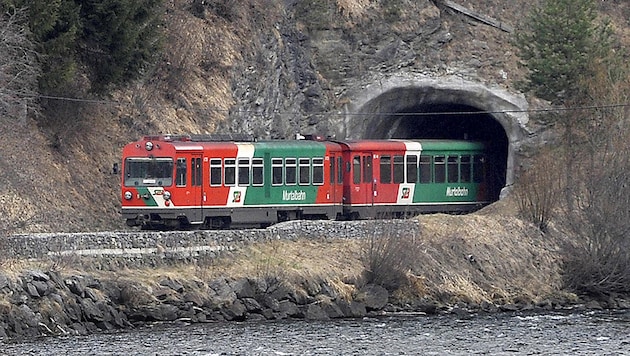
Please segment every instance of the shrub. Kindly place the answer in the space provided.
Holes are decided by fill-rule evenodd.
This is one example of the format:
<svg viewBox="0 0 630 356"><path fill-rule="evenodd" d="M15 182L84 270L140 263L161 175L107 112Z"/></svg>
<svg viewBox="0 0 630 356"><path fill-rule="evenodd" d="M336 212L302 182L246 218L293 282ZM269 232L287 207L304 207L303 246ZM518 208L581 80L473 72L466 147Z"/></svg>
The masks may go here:
<svg viewBox="0 0 630 356"><path fill-rule="evenodd" d="M525 171L519 176L514 192L518 206L518 210L520 217L534 224L543 232L547 232L548 225L554 214L554 209L559 208L559 202L562 180L561 166L557 165L557 160L553 151L540 152L535 158L534 163Z"/></svg>
<svg viewBox="0 0 630 356"><path fill-rule="evenodd" d="M383 234L374 234L367 238L363 246L361 260L364 266L364 271L363 275L365 283L379 285L390 291L396 290L407 283L407 273L413 265L414 259L418 256L417 249L416 240L414 236L404 236L397 235L393 232L386 232Z"/></svg>
<svg viewBox="0 0 630 356"><path fill-rule="evenodd" d="M610 293L630 293L630 199L630 157L627 153L630 149L627 139L611 138L610 148L601 147L589 157L580 162L579 177L574 181L580 185L572 190L576 193L572 197L572 208L565 211L564 215L566 224L573 237L567 248L565 267L565 279L567 286L581 293L600 295Z"/></svg>

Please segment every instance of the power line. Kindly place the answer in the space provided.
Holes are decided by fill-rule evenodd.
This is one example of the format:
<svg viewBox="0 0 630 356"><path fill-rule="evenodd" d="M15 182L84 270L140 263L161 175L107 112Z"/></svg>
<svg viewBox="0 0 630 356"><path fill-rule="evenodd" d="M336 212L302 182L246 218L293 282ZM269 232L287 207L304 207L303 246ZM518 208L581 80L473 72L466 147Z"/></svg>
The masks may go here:
<svg viewBox="0 0 630 356"><path fill-rule="evenodd" d="M195 106L194 110L230 113L235 114L246 114L256 116L263 116L271 114L290 115L307 115L362 116L418 116L475 115L509 114L526 113L544 113L609 109L630 107L630 103L618 103L616 104L608 104L584 106L572 107L558 107L534 109L492 110L484 110L424 112L285 112L277 110L264 113L252 110L233 110L208 107L203 107ZM118 105L124 106L133 105L130 103L124 103L117 101L98 99L90 99L43 95L36 96L44 99L95 104ZM155 108L159 106L143 105L146 107L151 107Z"/></svg>

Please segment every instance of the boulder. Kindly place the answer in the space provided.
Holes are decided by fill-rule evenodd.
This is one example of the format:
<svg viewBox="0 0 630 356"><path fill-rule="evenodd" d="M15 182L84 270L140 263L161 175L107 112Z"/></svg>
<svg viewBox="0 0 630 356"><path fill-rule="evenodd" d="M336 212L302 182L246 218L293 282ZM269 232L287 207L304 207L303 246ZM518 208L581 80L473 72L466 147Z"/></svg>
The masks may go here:
<svg viewBox="0 0 630 356"><path fill-rule="evenodd" d="M237 299L233 303L228 305L224 305L221 309L221 313L225 318L227 320L235 320L239 321L244 319L247 310L245 306L241 301Z"/></svg>
<svg viewBox="0 0 630 356"><path fill-rule="evenodd" d="M327 313L321 308L319 304L312 304L302 307L301 315L302 313L305 320L326 320L330 319Z"/></svg>
<svg viewBox="0 0 630 356"><path fill-rule="evenodd" d="M86 298L81 300L80 305L81 303L81 308L86 319L89 321L97 322L104 321L104 316L102 312L93 300L88 298Z"/></svg>
<svg viewBox="0 0 630 356"><path fill-rule="evenodd" d="M213 299L219 304L230 304L234 303L237 299L236 293L234 292L232 288L225 279L221 278L222 279L217 279L212 281L209 285L212 290L216 294Z"/></svg>
<svg viewBox="0 0 630 356"><path fill-rule="evenodd" d="M379 310L385 307L388 301L389 296L389 292L384 288L380 286L372 284L368 284L359 290L355 298L356 301L364 304L367 310Z"/></svg>
<svg viewBox="0 0 630 356"><path fill-rule="evenodd" d="M255 289L252 285L249 279L245 278L241 278L236 280L229 282L229 284L236 295L239 299L248 298L254 298L256 293L255 294Z"/></svg>
<svg viewBox="0 0 630 356"><path fill-rule="evenodd" d="M184 290L184 286L180 283L170 278L166 278L161 280L159 283L162 286L167 287L181 294Z"/></svg>
<svg viewBox="0 0 630 356"><path fill-rule="evenodd" d="M350 301L340 300L336 303L340 309L346 317L360 318L367 315L367 311L365 305L356 301Z"/></svg>
<svg viewBox="0 0 630 356"><path fill-rule="evenodd" d="M288 300L281 300L283 301L279 301L278 307L278 311L279 315L286 317L290 317L295 316L298 314L298 308L296 304L295 303Z"/></svg>
<svg viewBox="0 0 630 356"><path fill-rule="evenodd" d="M242 298L241 301L249 313L257 313L261 311L262 309L261 305L253 298Z"/></svg>

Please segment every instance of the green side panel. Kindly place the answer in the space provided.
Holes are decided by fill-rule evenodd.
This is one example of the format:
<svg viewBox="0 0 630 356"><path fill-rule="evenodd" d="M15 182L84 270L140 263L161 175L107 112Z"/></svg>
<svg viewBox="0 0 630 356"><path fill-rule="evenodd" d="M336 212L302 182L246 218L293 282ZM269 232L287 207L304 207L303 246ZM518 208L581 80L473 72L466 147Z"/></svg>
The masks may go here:
<svg viewBox="0 0 630 356"><path fill-rule="evenodd" d="M426 140L422 142L422 151L435 151L443 153L463 153L480 152L484 151L484 144L479 142L458 141L444 140Z"/></svg>
<svg viewBox="0 0 630 356"><path fill-rule="evenodd" d="M151 206L149 207L158 206L157 202L154 199L148 188L144 187L138 187L136 188L141 197L142 196L147 196L150 198L148 199L142 199L145 204L145 206Z"/></svg>
<svg viewBox="0 0 630 356"><path fill-rule="evenodd" d="M254 158L264 158L264 186L258 187L248 187L244 205L295 205L314 204L316 200L318 190L320 186L304 185L290 185L272 186L272 169L271 160L274 158L323 158L326 153L326 145L320 142L295 140L297 141L279 141L259 142L255 143Z"/></svg>
<svg viewBox="0 0 630 356"><path fill-rule="evenodd" d="M413 203L428 203L451 202L469 202L476 201L479 185L472 183L441 183L437 184L417 184L415 190L414 190Z"/></svg>
<svg viewBox="0 0 630 356"><path fill-rule="evenodd" d="M471 182L463 183L431 183L429 184L417 183L414 192L413 203L419 203L461 202L472 202L477 200L478 192L480 184ZM485 154L485 148L484 144L477 142L455 141L434 141L430 140L422 142L422 150L421 154L426 155L440 156L465 155Z"/></svg>

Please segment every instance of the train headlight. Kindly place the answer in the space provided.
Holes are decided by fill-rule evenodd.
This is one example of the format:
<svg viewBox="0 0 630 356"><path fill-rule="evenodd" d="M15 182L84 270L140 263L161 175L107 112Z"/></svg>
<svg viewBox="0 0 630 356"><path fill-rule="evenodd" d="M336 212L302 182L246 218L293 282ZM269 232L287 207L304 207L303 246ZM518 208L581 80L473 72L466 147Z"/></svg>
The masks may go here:
<svg viewBox="0 0 630 356"><path fill-rule="evenodd" d="M163 196L164 200L169 201L171 197L171 193L168 191L164 191Z"/></svg>
<svg viewBox="0 0 630 356"><path fill-rule="evenodd" d="M154 145L153 144L151 141L149 141L145 143L145 147L147 151L151 151L152 150Z"/></svg>
<svg viewBox="0 0 630 356"><path fill-rule="evenodd" d="M127 200L131 200L133 196L133 195L130 191L126 191L124 194L124 198Z"/></svg>

